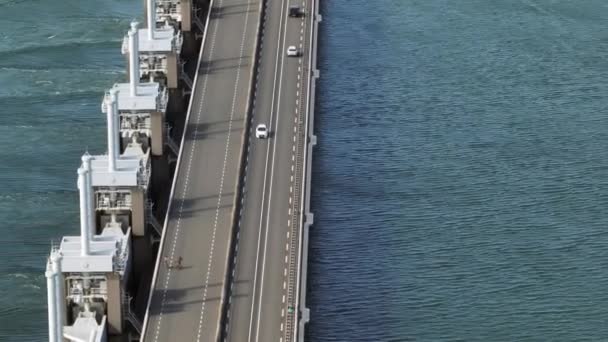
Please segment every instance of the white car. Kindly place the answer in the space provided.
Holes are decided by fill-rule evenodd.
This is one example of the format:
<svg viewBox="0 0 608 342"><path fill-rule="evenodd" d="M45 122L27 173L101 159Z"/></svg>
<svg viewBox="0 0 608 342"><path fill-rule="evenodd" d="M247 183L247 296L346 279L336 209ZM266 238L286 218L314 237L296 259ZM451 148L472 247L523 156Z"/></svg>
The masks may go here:
<svg viewBox="0 0 608 342"><path fill-rule="evenodd" d="M289 46L287 50L287 56L293 57L297 57L299 54L299 52L296 46Z"/></svg>
<svg viewBox="0 0 608 342"><path fill-rule="evenodd" d="M264 124L259 124L256 128L256 138L262 139L266 139L267 138L269 133L268 130L267 126Z"/></svg>

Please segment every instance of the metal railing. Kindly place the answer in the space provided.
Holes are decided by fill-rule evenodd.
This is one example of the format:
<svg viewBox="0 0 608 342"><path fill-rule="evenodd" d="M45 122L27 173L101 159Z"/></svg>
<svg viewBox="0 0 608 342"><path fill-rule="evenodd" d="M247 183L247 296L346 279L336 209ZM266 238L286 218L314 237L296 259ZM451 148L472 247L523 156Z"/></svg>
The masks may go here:
<svg viewBox="0 0 608 342"><path fill-rule="evenodd" d="M166 78L168 69L167 64L167 59L165 55L150 55L145 57L145 61L140 64L140 70L143 75L149 75L154 76L154 79L161 78Z"/></svg>
<svg viewBox="0 0 608 342"><path fill-rule="evenodd" d="M162 226L159 221L158 221L154 215L153 209L154 203L148 199L147 198L145 205L146 220L155 230L158 233L159 237L162 233Z"/></svg>
<svg viewBox="0 0 608 342"><path fill-rule="evenodd" d="M98 190L95 192L96 204L96 210L131 210L132 206L132 202L131 193L129 190Z"/></svg>
<svg viewBox="0 0 608 342"><path fill-rule="evenodd" d="M156 7L158 11L163 13L157 13L157 18L162 18L168 16L175 19L178 17L181 19L181 1L177 0L156 0Z"/></svg>
<svg viewBox="0 0 608 342"><path fill-rule="evenodd" d="M121 131L126 130L145 132L151 130L150 115L148 114L121 114L121 125L120 127Z"/></svg>
<svg viewBox="0 0 608 342"><path fill-rule="evenodd" d="M123 289L122 296L122 311L123 319L131 324L137 333L141 335L142 329L142 323L140 319L133 313L132 309L132 305L131 303L133 298Z"/></svg>
<svg viewBox="0 0 608 342"><path fill-rule="evenodd" d="M175 142L171 136L171 131L172 127L167 123L166 122L164 126L165 136L165 145L176 155L178 155L179 151L179 147L176 142Z"/></svg>
<svg viewBox="0 0 608 342"><path fill-rule="evenodd" d="M304 228L305 202L305 185L308 159L308 135L311 97L311 83L313 63L313 53L316 53L315 39L315 26L317 6L317 0L310 0L312 5L307 19L306 30L310 30L310 40L305 42L305 48L308 52L308 64L304 64L301 73L303 80L308 79L305 101L300 101L298 110L299 114L297 124L299 133L297 138L294 193L295 193L293 205L292 228L290 243L289 270L287 302L289 306L286 318L286 341L297 340L300 309L300 280L302 263L300 259L302 255L302 232Z"/></svg>
<svg viewBox="0 0 608 342"><path fill-rule="evenodd" d="M120 250L117 256L114 257L113 263L114 271L118 273L122 276L124 276L126 269L127 263L129 258L129 254L130 250L129 249L130 243L127 239L126 244L124 240L120 243Z"/></svg>
<svg viewBox="0 0 608 342"><path fill-rule="evenodd" d="M157 110L161 112L165 112L167 108L168 100L168 95L166 87L161 87L160 90L159 95L157 98Z"/></svg>
<svg viewBox="0 0 608 342"><path fill-rule="evenodd" d="M151 168L151 158L147 157L145 158L141 158L140 163L140 172L138 172L137 176L138 186L146 190L150 182Z"/></svg>
<svg viewBox="0 0 608 342"><path fill-rule="evenodd" d="M72 300L76 303L82 303L84 299L100 299L106 300L108 295L108 289L100 286L100 281L91 281L89 288L84 288L84 281L86 277L81 277L79 278L74 278L70 279L69 283L70 285L68 289L66 297Z"/></svg>
<svg viewBox="0 0 608 342"><path fill-rule="evenodd" d="M193 81L187 73L185 69L185 65L186 63L187 62L183 61L181 62L180 63L180 78L191 90L193 87Z"/></svg>
<svg viewBox="0 0 608 342"><path fill-rule="evenodd" d="M297 123L298 129L295 164L294 173L294 178L292 210L289 245L290 250L289 253L287 289L287 298L286 302L288 306L285 323L285 331L286 341L291 341L294 329L294 324L297 324L297 311L296 304L297 300L296 296L298 264L297 264L299 241L299 236L298 232L302 225L302 214L300 209L302 185L303 181L303 152L306 140L303 116L308 114L304 110L302 101L300 101L300 107L298 110L299 114Z"/></svg>

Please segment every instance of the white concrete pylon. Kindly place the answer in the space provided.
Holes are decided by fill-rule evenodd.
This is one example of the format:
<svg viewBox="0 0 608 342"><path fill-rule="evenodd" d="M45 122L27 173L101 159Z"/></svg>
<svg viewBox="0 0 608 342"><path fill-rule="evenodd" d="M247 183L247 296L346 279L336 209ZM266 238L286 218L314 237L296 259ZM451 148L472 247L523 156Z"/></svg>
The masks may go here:
<svg viewBox="0 0 608 342"><path fill-rule="evenodd" d="M55 303L56 311L57 333L57 341L60 342L64 341L63 334L63 328L65 325L65 307L63 278L61 264L60 262L62 258L61 254L57 252L51 254L51 263L54 275L55 275Z"/></svg>
<svg viewBox="0 0 608 342"><path fill-rule="evenodd" d="M113 135L114 139L114 154L116 158L119 158L121 153L120 148L120 135L121 137L120 128L120 116L118 106L118 92L115 88L110 91L110 100L113 106L114 122L115 134Z"/></svg>
<svg viewBox="0 0 608 342"><path fill-rule="evenodd" d="M148 37L150 40L154 40L154 32L156 24L155 16L156 12L155 0L147 0L147 19L148 33Z"/></svg>
<svg viewBox="0 0 608 342"><path fill-rule="evenodd" d="M85 177L86 183L86 187L89 194L86 207L87 211L89 231L88 240L91 241L95 233L96 226L95 221L94 198L94 194L92 184L92 180L91 161L92 157L88 154L83 155L81 159L84 170L87 172Z"/></svg>
<svg viewBox="0 0 608 342"><path fill-rule="evenodd" d="M115 122L117 113L115 113L116 106L115 105L115 93L111 92L109 97L106 97L105 102L106 100L107 127L108 170L111 173L116 171L116 167L117 151L117 143L119 131Z"/></svg>
<svg viewBox="0 0 608 342"><path fill-rule="evenodd" d="M78 174L78 183L80 202L80 215L81 237L81 256L89 256L89 238L88 240L89 232L89 228L88 226L89 220L87 212L87 205L89 193L87 187L86 181L87 173L84 168L80 167L77 172Z"/></svg>
<svg viewBox="0 0 608 342"><path fill-rule="evenodd" d="M55 285L55 274L52 269L50 262L47 262L47 268L45 274L47 281L47 294L48 318L49 338L49 342L57 342L57 332L59 325L56 314L57 310L56 296Z"/></svg>
<svg viewBox="0 0 608 342"><path fill-rule="evenodd" d="M128 33L129 41L129 67L130 89L130 95L133 97L137 96L137 87L139 83L139 60L138 27L138 22L131 22L131 29Z"/></svg>

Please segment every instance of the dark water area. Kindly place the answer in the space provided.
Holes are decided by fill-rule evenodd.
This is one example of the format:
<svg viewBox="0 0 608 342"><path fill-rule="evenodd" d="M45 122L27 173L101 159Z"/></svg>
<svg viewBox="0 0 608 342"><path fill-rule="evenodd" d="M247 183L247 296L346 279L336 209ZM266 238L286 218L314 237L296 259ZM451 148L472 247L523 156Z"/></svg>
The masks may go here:
<svg viewBox="0 0 608 342"><path fill-rule="evenodd" d="M313 205L315 224L311 233L309 301L312 321L307 330L308 341L592 341L608 340L608 213L608 118L607 3L601 1L511 0L375 0L321 0L320 82L317 97L316 131L320 141L315 151ZM104 152L105 126L99 107L103 90L126 78L119 44L131 18L142 17L141 1L122 0L82 1L0 0L0 145L0 318L0 341L45 341L47 332L44 262L52 240L78 232L78 205L75 173L82 151Z"/></svg>
<svg viewBox="0 0 608 342"><path fill-rule="evenodd" d="M313 204L316 223L311 234L310 313L309 341L593 341L608 339L608 248L608 213L608 140L607 91L608 5L601 1L455 1L355 0L322 2L321 75L316 120L319 145L315 153Z"/></svg>

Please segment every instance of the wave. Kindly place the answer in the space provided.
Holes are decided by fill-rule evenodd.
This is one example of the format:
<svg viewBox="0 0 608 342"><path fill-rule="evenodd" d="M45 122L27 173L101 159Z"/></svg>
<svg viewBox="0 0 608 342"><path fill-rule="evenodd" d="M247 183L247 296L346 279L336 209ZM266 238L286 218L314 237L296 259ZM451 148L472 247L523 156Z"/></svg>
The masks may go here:
<svg viewBox="0 0 608 342"><path fill-rule="evenodd" d="M5 7L16 5L25 2L29 0L0 0L0 8Z"/></svg>
<svg viewBox="0 0 608 342"><path fill-rule="evenodd" d="M80 99L85 98L99 98L100 103L103 96L104 87L93 87L88 89L77 89L62 91L57 91L46 93L41 93L37 94L27 93L15 95L10 95L0 96L0 103L9 104L14 102L22 105L25 99L29 105L44 102L48 102L51 98L54 102L58 99L67 99L72 97Z"/></svg>
<svg viewBox="0 0 608 342"><path fill-rule="evenodd" d="M36 290L40 290L41 288L40 286L33 284L26 284L22 285L23 288Z"/></svg>
<svg viewBox="0 0 608 342"><path fill-rule="evenodd" d="M57 44L31 44L13 49L0 50L0 58L12 57L13 55L34 54L40 51L47 53L57 52L64 53L67 51L73 51L77 49L81 49L89 51L94 47L101 48L118 48L124 39L120 39L96 39L74 40L56 43ZM48 39L47 42L52 42L53 40Z"/></svg>
<svg viewBox="0 0 608 342"><path fill-rule="evenodd" d="M0 72L5 71L5 72L28 73L37 73L66 72L74 72L76 69L80 74L85 73L93 73L106 75L112 75L125 74L124 68L109 69L107 68L83 68L75 64L73 67L65 67L65 66L53 68L49 68L45 66L36 67L35 65L31 65L26 68L15 65L11 65L0 67Z"/></svg>
<svg viewBox="0 0 608 342"><path fill-rule="evenodd" d="M31 278L26 274L20 273L11 273L13 274L8 274L8 277L16 278L20 278L29 279Z"/></svg>

